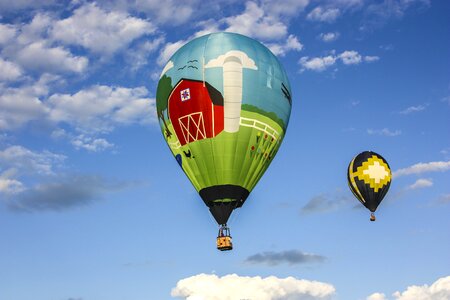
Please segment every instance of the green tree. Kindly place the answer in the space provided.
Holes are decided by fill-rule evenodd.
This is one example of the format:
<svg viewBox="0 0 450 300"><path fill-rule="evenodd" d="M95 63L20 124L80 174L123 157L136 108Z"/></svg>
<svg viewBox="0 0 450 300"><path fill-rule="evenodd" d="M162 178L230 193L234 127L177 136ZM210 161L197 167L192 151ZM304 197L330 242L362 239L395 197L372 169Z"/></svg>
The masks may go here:
<svg viewBox="0 0 450 300"><path fill-rule="evenodd" d="M164 111L168 109L168 99L170 94L172 90L172 85L171 78L167 76L164 74L161 78L158 84L156 96L157 102L156 100L157 113L158 117L162 120L165 128L165 133L167 137L171 137L172 133L169 130L164 117Z"/></svg>

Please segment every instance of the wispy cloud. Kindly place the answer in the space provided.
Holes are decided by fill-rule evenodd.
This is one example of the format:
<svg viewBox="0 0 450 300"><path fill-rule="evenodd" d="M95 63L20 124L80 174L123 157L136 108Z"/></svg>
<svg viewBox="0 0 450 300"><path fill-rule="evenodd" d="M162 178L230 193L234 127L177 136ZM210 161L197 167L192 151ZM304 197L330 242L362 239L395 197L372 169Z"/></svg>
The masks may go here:
<svg viewBox="0 0 450 300"><path fill-rule="evenodd" d="M301 71L310 70L318 72L321 72L336 64L339 61L345 65L357 65L363 62L372 62L377 60L380 58L377 56L364 56L356 51L352 50L346 50L339 54L335 54L334 49L329 55L321 57L311 57L305 56L300 58L299 63L301 66Z"/></svg>
<svg viewBox="0 0 450 300"><path fill-rule="evenodd" d="M393 178L407 175L427 173L430 172L443 172L449 170L450 170L450 161L435 161L437 162L419 163L415 164L409 167L400 169L393 172Z"/></svg>
<svg viewBox="0 0 450 300"><path fill-rule="evenodd" d="M384 129L367 129L367 133L370 135L376 135L392 137L397 136L402 134L401 130L393 130L393 131L387 128L382 128Z"/></svg>
<svg viewBox="0 0 450 300"><path fill-rule="evenodd" d="M289 265L305 264L310 263L319 263L323 262L327 259L323 256L315 254L307 253L297 250L287 250L289 251L275 252L271 251L267 252L259 253L249 256L245 261L246 263L255 264L266 264L270 266L274 266L279 265L285 263Z"/></svg>
<svg viewBox="0 0 450 300"><path fill-rule="evenodd" d="M314 21L333 23L341 14L341 12L339 8L333 7L329 7L327 8L320 6L314 8L311 12L309 12L306 18L307 20Z"/></svg>
<svg viewBox="0 0 450 300"><path fill-rule="evenodd" d="M326 33L321 33L318 38L324 42L331 42L337 40L339 38L340 34L339 32L330 32Z"/></svg>
<svg viewBox="0 0 450 300"><path fill-rule="evenodd" d="M324 213L334 211L353 202L353 199L347 195L341 192L337 192L332 196L325 194L321 194L313 197L301 208L300 212L301 214L320 213Z"/></svg>
<svg viewBox="0 0 450 300"><path fill-rule="evenodd" d="M273 276L263 278L258 276L253 277L241 276L234 274L227 275L220 277L216 275L202 274L198 274L178 281L176 287L172 289L171 296L187 299L215 299L219 300L232 299L295 299L322 300L331 299L335 294L335 289L333 285L317 281L312 281L293 278L295 277L280 278Z"/></svg>
<svg viewBox="0 0 450 300"><path fill-rule="evenodd" d="M414 183L407 187L408 190L414 190L429 187L433 186L433 181L430 179L417 179Z"/></svg>
<svg viewBox="0 0 450 300"><path fill-rule="evenodd" d="M407 115L413 113L422 111L426 109L426 106L424 105L419 105L415 106L411 106L399 112L401 114Z"/></svg>

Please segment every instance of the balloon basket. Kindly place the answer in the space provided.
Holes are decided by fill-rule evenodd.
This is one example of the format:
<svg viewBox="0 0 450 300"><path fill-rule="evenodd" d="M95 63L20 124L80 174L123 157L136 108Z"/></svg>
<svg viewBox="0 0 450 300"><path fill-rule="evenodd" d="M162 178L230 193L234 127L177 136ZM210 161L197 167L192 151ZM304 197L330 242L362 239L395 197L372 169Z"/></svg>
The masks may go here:
<svg viewBox="0 0 450 300"><path fill-rule="evenodd" d="M232 239L230 235L230 231L228 227L224 223L219 229L219 231L216 243L217 247L217 249L221 251L225 251L232 250L233 246L232 245Z"/></svg>
<svg viewBox="0 0 450 300"><path fill-rule="evenodd" d="M374 214L372 213L371 212L370 221L374 222L375 220L376 222L376 218Z"/></svg>

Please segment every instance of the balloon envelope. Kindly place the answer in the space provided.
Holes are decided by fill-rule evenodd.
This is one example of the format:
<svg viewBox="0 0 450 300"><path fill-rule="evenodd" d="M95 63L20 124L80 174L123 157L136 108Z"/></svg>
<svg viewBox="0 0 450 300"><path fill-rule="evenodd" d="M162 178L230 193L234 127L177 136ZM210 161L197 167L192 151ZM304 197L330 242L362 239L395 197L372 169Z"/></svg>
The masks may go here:
<svg viewBox="0 0 450 300"><path fill-rule="evenodd" d="M254 40L238 34L228 33L215 33L192 40L177 51L163 69L157 90L156 100L158 117L164 137L173 155L219 224L225 224L234 208L241 207L271 162L281 145L288 123L291 110L291 94L290 85L285 72L275 56L265 46Z"/></svg>
<svg viewBox="0 0 450 300"><path fill-rule="evenodd" d="M349 165L347 174L348 184L355 197L368 209L374 213L389 189L391 181L391 170L386 160L380 155L371 151L364 151L353 158Z"/></svg>

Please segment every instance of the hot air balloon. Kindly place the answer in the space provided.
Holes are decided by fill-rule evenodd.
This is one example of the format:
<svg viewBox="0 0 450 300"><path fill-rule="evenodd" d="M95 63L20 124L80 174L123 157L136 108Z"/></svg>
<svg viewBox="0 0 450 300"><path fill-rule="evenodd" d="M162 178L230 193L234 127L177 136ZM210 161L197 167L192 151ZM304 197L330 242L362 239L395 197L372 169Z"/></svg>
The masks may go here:
<svg viewBox="0 0 450 300"><path fill-rule="evenodd" d="M353 158L349 165L347 174L348 184L355 197L368 209L371 211L370 221L375 221L375 217L374 213L388 191L391 183L391 170L386 160L380 155L371 151L364 151Z"/></svg>
<svg viewBox="0 0 450 300"><path fill-rule="evenodd" d="M285 134L291 110L291 95L290 86L286 73L277 59L265 46L250 38L235 33L221 32L203 36L190 41L173 54L163 69L157 88L156 101L158 118L164 138L177 162L191 182L210 211L219 226L217 244L218 250L229 250L233 248L227 222L234 209L241 207L272 161L280 146Z"/></svg>

